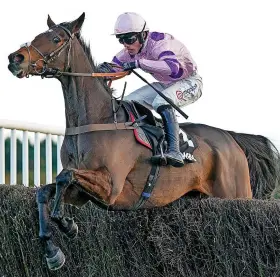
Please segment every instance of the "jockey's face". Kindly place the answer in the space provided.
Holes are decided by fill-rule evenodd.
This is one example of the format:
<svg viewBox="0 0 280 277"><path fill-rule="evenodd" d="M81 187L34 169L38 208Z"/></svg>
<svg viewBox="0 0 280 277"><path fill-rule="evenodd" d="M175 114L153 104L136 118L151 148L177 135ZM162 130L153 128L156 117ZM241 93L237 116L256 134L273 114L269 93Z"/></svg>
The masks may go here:
<svg viewBox="0 0 280 277"><path fill-rule="evenodd" d="M138 36L137 34L126 34L122 36L117 37L119 38L119 42L124 45L125 49L126 48L130 55L136 55L139 51L142 45L142 44L139 43Z"/></svg>
<svg viewBox="0 0 280 277"><path fill-rule="evenodd" d="M142 44L139 43L138 39L132 44L127 44L125 43L123 44L125 48L126 48L130 55L136 55L139 51L142 45Z"/></svg>

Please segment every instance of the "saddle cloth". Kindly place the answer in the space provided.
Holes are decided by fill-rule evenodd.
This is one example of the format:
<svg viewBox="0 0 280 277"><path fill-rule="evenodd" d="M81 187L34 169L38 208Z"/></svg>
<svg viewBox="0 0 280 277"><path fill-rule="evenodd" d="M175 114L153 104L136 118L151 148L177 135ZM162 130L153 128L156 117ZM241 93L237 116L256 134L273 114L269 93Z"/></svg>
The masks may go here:
<svg viewBox="0 0 280 277"><path fill-rule="evenodd" d="M167 144L165 140L163 125L160 119L155 118L151 111L139 103L135 101L119 101L119 104L123 105L127 113L129 120L137 123L137 128L133 130L136 141L146 147L150 149L153 153L155 155L165 151L167 147ZM184 130L180 128L179 138L180 146L180 150L184 157L184 159L187 159L188 155L191 155L197 147L197 143L195 139L191 135L187 134Z"/></svg>

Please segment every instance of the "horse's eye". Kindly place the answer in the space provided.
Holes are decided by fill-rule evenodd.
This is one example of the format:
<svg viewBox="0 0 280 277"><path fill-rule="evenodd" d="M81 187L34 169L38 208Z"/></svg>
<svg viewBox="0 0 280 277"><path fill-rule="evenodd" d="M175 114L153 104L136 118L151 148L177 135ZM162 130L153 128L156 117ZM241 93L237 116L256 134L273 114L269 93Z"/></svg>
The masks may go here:
<svg viewBox="0 0 280 277"><path fill-rule="evenodd" d="M62 40L58 37L54 37L53 40L53 42L58 43Z"/></svg>

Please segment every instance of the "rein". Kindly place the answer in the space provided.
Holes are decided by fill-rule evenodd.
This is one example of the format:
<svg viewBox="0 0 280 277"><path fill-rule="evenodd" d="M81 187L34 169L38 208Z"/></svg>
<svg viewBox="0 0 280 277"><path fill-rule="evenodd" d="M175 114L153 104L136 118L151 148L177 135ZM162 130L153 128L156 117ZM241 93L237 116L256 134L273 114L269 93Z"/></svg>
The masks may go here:
<svg viewBox="0 0 280 277"><path fill-rule="evenodd" d="M115 109L116 100L112 95L112 102L114 118L114 123L100 124L92 124L75 127L66 128L65 135L71 136L72 135L77 135L90 132L98 131L131 130L137 128L138 126L137 122L132 122L118 123L117 120L117 113L119 109ZM87 77L111 77L109 81L108 86L110 87L113 80L116 80L124 77L130 73L126 72L122 71L123 72L101 73L79 73L63 72L59 72L61 76L62 75L73 76L80 77L78 76ZM124 94L125 89L125 87L122 95L122 99ZM126 83L125 86L126 88Z"/></svg>

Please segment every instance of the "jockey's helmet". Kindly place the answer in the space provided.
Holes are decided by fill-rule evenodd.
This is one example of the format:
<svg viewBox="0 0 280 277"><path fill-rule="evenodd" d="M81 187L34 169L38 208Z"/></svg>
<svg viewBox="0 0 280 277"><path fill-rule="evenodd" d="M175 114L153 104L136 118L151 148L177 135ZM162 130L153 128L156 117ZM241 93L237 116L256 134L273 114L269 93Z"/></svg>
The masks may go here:
<svg viewBox="0 0 280 277"><path fill-rule="evenodd" d="M127 12L120 15L119 16L115 24L114 31L114 35L118 35L130 33L139 33L150 30L149 29L145 21L139 14L132 12Z"/></svg>

